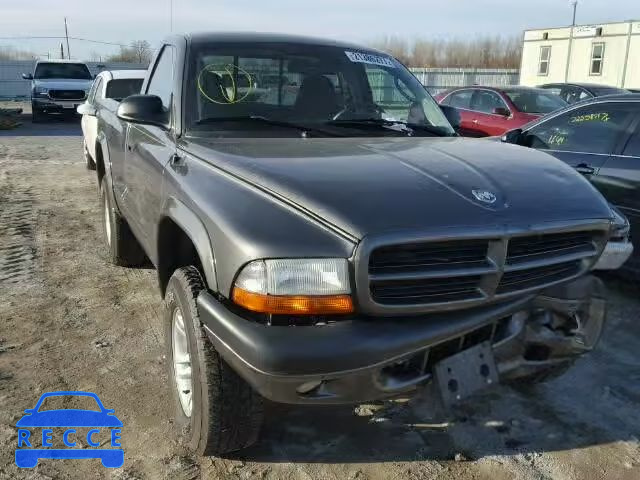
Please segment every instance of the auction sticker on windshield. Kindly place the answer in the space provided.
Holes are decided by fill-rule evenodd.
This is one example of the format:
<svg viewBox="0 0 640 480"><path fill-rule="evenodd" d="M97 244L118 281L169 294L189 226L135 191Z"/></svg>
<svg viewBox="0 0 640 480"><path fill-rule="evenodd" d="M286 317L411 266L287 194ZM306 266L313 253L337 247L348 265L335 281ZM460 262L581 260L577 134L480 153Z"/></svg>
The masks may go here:
<svg viewBox="0 0 640 480"><path fill-rule="evenodd" d="M120 443L122 422L114 415L114 410L105 408L96 393L79 391L60 391L44 393L33 408L25 410L25 415L15 424L18 428L17 445L15 453L15 464L21 468L34 468L40 459L100 459L104 467L111 468L122 467L124 460L124 454ZM49 403L56 399L62 408L46 409L44 403ZM84 408L70 408L78 406ZM82 448L86 444L89 448Z"/></svg>
<svg viewBox="0 0 640 480"><path fill-rule="evenodd" d="M395 65L391 59L386 57L369 54L358 52L345 51L346 56L353 62L358 63L365 63L377 65L382 66L395 68Z"/></svg>

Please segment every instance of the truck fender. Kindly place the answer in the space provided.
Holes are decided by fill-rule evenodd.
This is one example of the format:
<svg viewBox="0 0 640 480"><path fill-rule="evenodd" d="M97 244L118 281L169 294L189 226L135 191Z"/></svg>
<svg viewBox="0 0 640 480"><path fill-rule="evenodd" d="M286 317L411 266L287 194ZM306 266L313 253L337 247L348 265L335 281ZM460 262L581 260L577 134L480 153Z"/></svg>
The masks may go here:
<svg viewBox="0 0 640 480"><path fill-rule="evenodd" d="M210 290L217 291L217 280L215 268L215 259L212 248L209 235L204 225L195 213L181 201L173 197L169 197L166 201L162 213L162 217L168 217L182 229L191 240L195 247L201 261L204 275Z"/></svg>

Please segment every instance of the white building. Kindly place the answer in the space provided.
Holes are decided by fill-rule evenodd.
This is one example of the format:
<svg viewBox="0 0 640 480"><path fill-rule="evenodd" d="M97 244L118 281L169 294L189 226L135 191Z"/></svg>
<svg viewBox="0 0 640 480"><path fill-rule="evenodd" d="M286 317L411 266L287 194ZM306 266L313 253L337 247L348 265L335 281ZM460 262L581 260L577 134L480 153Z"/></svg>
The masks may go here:
<svg viewBox="0 0 640 480"><path fill-rule="evenodd" d="M524 32L523 46L520 75L520 84L530 86L560 82L593 83L629 88L640 88L640 21L627 21L625 22L530 30Z"/></svg>

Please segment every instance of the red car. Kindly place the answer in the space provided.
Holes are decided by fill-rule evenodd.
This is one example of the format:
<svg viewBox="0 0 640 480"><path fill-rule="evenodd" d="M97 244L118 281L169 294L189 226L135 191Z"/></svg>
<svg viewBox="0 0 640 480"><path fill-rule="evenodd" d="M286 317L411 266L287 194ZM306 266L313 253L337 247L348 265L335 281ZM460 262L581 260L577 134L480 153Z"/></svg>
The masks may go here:
<svg viewBox="0 0 640 480"><path fill-rule="evenodd" d="M557 95L543 89L517 86L512 86L501 88L473 86L450 89L439 93L433 97L441 104L457 108L461 116L461 124L458 130L461 135L477 137L492 136L498 136L510 130L518 128L548 113L565 107L567 103Z"/></svg>

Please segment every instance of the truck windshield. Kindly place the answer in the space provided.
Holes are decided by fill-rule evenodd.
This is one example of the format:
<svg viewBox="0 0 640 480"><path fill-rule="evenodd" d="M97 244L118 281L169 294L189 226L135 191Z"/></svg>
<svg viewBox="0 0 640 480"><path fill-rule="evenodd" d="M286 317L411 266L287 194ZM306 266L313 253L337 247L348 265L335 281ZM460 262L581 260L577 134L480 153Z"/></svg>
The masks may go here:
<svg viewBox="0 0 640 480"><path fill-rule="evenodd" d="M38 63L35 70L34 79L75 79L90 80L92 77L86 65L79 63L48 63Z"/></svg>
<svg viewBox="0 0 640 480"><path fill-rule="evenodd" d="M328 129L340 136L375 136L408 133L417 135L444 136L454 135L454 131L439 107L426 90L408 70L393 58L382 53L329 46L288 43L257 44L253 43L197 45L191 52L186 100L186 121L191 133L201 135L245 136L254 132L261 136L291 135L296 126L308 126L317 132ZM266 122L255 122L256 117L281 123L278 129ZM287 133L286 123L293 127Z"/></svg>

